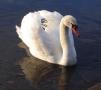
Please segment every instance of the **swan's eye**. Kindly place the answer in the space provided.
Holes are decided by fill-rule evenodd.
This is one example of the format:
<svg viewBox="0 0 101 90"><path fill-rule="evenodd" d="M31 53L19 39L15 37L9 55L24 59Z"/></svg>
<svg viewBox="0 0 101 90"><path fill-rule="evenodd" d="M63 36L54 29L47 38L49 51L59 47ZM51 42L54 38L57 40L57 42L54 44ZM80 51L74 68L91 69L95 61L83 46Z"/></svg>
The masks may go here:
<svg viewBox="0 0 101 90"><path fill-rule="evenodd" d="M77 29L79 27L76 25L72 24L72 28Z"/></svg>

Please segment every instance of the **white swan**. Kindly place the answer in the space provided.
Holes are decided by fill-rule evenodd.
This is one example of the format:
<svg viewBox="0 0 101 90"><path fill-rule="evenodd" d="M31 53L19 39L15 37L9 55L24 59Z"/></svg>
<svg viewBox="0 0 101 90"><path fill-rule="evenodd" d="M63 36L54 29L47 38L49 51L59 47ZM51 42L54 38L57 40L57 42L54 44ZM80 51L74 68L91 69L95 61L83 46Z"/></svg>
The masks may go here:
<svg viewBox="0 0 101 90"><path fill-rule="evenodd" d="M31 12L24 16L21 23L21 27L16 26L16 31L20 39L27 45L29 49L31 54L37 58L48 62L57 64L65 66L69 65L73 65L76 64L77 60L76 57L76 53L74 45L73 34L72 36L72 31L78 36L79 36L79 32L77 30L77 23L76 19L72 16L71 15L67 15L63 17L62 15L55 11L56 12L45 11L47 10L43 10L41 11L35 12Z"/></svg>

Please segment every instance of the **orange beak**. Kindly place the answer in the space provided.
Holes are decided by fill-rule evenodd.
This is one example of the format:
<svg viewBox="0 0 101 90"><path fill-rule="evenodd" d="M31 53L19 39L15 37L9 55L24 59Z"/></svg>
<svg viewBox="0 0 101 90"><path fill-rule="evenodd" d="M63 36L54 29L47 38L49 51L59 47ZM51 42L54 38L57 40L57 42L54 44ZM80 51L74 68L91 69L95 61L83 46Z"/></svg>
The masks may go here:
<svg viewBox="0 0 101 90"><path fill-rule="evenodd" d="M80 37L80 34L78 30L78 26L76 25L72 25L72 30L74 34L78 37Z"/></svg>

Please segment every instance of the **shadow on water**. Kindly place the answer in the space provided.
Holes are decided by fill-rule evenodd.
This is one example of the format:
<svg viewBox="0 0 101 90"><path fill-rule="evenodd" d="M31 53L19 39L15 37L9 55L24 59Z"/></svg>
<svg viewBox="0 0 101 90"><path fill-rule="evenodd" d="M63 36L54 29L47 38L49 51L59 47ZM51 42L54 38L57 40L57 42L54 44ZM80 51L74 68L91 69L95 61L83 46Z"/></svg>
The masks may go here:
<svg viewBox="0 0 101 90"><path fill-rule="evenodd" d="M26 49L27 52L29 56L22 59L19 63L23 72L24 72L26 79L28 79L31 83L34 88L36 88L36 90L66 90L68 89L69 81L70 81L74 71L75 71L75 66L73 67L65 67L53 64L48 63L44 61L38 59L34 57L32 57L28 51L28 48L26 46L25 47L23 43L19 43L21 44L19 46Z"/></svg>

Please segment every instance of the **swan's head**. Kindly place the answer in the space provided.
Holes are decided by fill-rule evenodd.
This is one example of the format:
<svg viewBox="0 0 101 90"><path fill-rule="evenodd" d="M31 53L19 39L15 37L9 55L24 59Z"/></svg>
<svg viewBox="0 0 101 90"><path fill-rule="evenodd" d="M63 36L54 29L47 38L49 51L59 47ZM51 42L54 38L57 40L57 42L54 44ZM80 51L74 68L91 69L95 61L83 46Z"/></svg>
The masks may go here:
<svg viewBox="0 0 101 90"><path fill-rule="evenodd" d="M70 15L67 15L63 17L62 21L65 26L69 28L71 29L69 30L72 30L74 34L78 37L80 36L80 34L78 30L78 27L76 18Z"/></svg>

